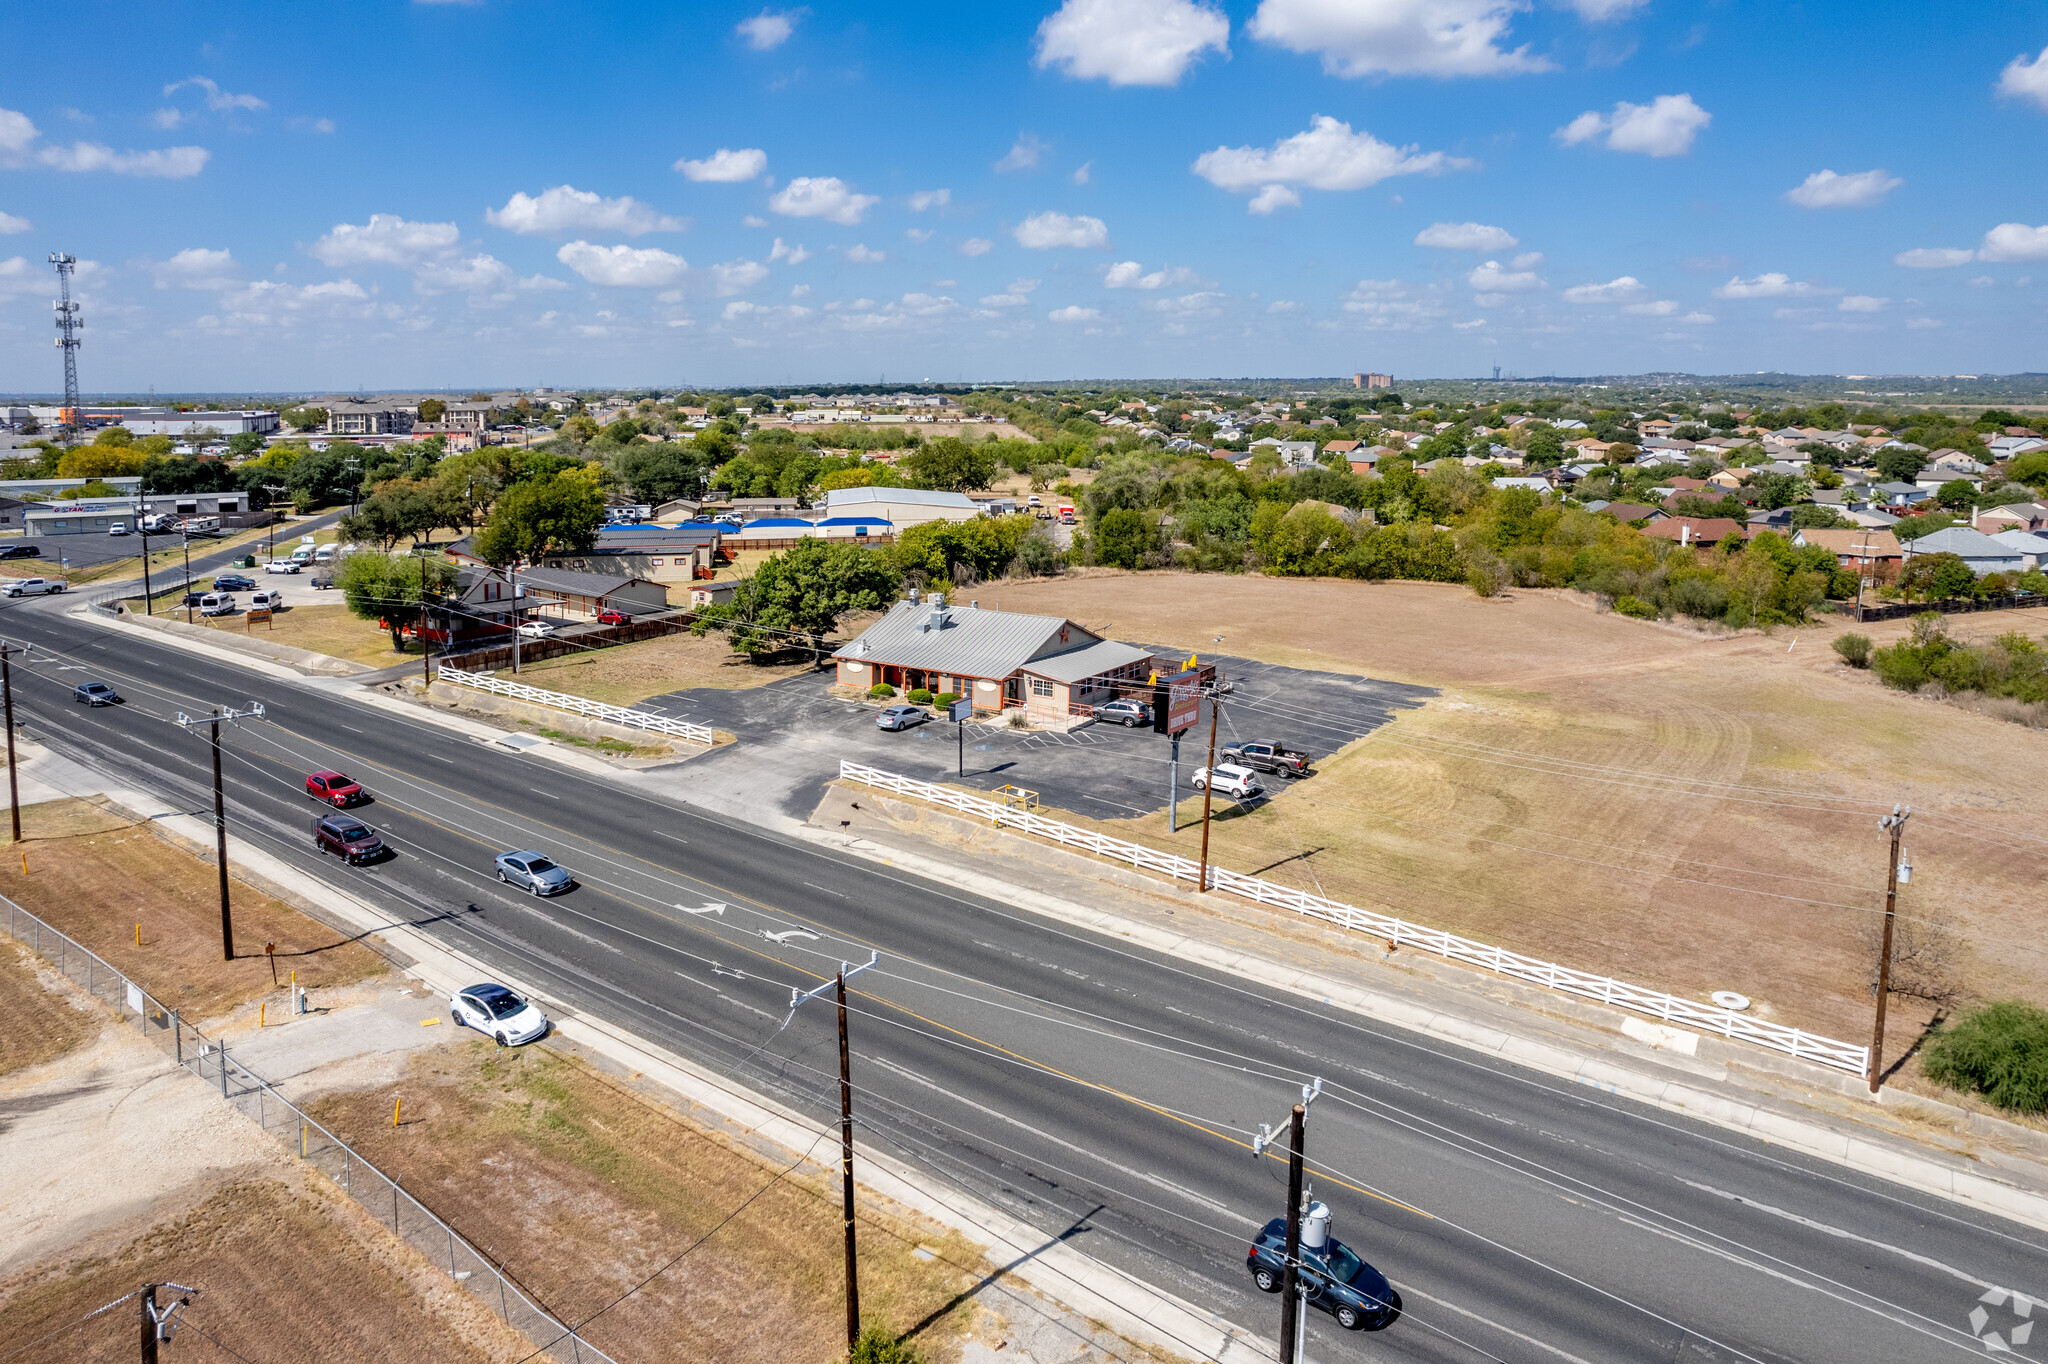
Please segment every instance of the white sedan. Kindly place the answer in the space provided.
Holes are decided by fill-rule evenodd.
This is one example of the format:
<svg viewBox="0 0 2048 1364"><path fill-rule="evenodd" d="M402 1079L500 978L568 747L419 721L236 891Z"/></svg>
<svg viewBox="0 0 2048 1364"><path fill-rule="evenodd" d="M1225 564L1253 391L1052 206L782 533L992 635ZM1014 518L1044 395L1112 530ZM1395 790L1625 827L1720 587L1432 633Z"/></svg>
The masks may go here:
<svg viewBox="0 0 2048 1364"><path fill-rule="evenodd" d="M555 636L558 632L555 626L540 620L529 620L517 626L517 633L523 637L537 639Z"/></svg>
<svg viewBox="0 0 2048 1364"><path fill-rule="evenodd" d="M470 1027L493 1037L499 1046L519 1045L539 1039L549 1031L549 1022L540 1009L499 983L483 983L467 987L451 997L451 1021L458 1027Z"/></svg>

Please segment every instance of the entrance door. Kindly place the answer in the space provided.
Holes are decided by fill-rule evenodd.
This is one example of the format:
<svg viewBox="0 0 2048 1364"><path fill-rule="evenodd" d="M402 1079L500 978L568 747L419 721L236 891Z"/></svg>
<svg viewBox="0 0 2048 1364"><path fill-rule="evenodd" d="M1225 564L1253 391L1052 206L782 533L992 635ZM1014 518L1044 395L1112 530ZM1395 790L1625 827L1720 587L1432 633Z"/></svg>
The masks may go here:
<svg viewBox="0 0 2048 1364"><path fill-rule="evenodd" d="M1013 676L1005 680L1003 687L1004 706L1021 705L1021 678Z"/></svg>

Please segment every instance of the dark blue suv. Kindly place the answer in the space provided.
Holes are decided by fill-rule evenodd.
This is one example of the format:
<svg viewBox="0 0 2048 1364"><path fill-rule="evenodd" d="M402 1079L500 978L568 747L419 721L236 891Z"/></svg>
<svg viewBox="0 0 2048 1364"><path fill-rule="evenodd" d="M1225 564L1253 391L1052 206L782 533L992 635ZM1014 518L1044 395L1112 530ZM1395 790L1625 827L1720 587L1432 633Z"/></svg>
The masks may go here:
<svg viewBox="0 0 2048 1364"><path fill-rule="evenodd" d="M1320 1250L1303 1246L1301 1276L1307 1287L1309 1304L1332 1313L1341 1326L1350 1330L1380 1330L1392 1325L1401 1312L1401 1298L1381 1273L1333 1237ZM1285 1254L1286 1219L1276 1217L1263 1228L1249 1249L1247 1266L1260 1290L1274 1294L1282 1291Z"/></svg>

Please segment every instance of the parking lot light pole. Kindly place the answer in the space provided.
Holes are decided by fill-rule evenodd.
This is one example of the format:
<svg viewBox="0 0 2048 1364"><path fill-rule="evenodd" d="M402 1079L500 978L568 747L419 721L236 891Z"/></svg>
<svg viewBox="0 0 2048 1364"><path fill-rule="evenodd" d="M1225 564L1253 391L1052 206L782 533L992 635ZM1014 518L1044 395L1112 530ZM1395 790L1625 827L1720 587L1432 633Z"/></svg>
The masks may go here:
<svg viewBox="0 0 2048 1364"><path fill-rule="evenodd" d="M266 712L261 703L251 703L245 710L216 707L208 717L193 717L180 712L175 722L188 729L196 725L209 725L211 732L214 806L223 960L234 961L223 789L220 729L223 722L232 723L244 717L261 718Z"/></svg>

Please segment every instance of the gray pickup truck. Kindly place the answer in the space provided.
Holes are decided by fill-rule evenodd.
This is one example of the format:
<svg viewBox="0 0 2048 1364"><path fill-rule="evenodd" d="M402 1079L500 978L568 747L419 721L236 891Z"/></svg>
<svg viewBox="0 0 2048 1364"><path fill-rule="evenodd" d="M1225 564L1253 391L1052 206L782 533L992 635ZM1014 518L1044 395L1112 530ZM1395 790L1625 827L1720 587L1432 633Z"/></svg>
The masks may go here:
<svg viewBox="0 0 2048 1364"><path fill-rule="evenodd" d="M1218 753L1219 760L1292 779L1308 775L1311 761L1306 753L1290 749L1275 740L1274 741L1236 742L1225 745Z"/></svg>
<svg viewBox="0 0 2048 1364"><path fill-rule="evenodd" d="M64 580L34 577L9 582L4 589L6 597L16 597L30 595L41 595L64 592L67 585Z"/></svg>

